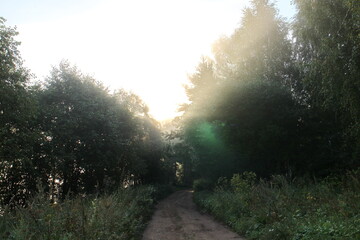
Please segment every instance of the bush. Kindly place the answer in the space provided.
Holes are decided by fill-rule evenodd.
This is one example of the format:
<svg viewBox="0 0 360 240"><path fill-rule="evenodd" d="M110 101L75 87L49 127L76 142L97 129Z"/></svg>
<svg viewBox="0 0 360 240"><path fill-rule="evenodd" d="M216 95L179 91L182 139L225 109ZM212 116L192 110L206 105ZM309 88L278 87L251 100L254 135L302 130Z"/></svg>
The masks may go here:
<svg viewBox="0 0 360 240"><path fill-rule="evenodd" d="M198 180L194 180L193 185L193 187L194 191L198 191L211 190L213 188L213 184L210 180L206 179L196 179Z"/></svg>
<svg viewBox="0 0 360 240"><path fill-rule="evenodd" d="M18 207L14 212L4 210L3 214L0 218L0 239L19 240L25 239L30 240L34 239L39 240L47 239L56 240L72 240L89 239L89 240L108 239L123 240L140 239L147 222L150 218L153 212L153 207L160 196L164 196L158 192L169 187L157 186L141 186L127 189L120 189L113 193L102 196L84 197L77 197L73 199L66 199L62 202L57 204L50 204L47 195L40 193L31 200L27 208Z"/></svg>
<svg viewBox="0 0 360 240"><path fill-rule="evenodd" d="M175 191L174 187L172 185L166 184L157 184L153 186L156 190L155 192L154 190L152 197L157 201L161 200L169 195Z"/></svg>
<svg viewBox="0 0 360 240"><path fill-rule="evenodd" d="M231 185L232 188L234 192L243 192L245 193L250 191L252 187L255 183L256 178L256 174L253 172L245 172L241 174L234 174L230 181Z"/></svg>
<svg viewBox="0 0 360 240"><path fill-rule="evenodd" d="M231 188L216 187L214 192L196 192L194 196L195 203L202 209L210 213L248 239L270 239L303 240L318 239L337 240L344 239L353 240L360 239L360 194L358 190L360 177L359 171L355 170L339 177L330 177L318 182L305 184L308 180L300 179L290 182L283 176L272 176L269 181L261 180L256 184L253 177L248 178L243 175L235 175L231 180ZM227 182L223 180L219 182Z"/></svg>

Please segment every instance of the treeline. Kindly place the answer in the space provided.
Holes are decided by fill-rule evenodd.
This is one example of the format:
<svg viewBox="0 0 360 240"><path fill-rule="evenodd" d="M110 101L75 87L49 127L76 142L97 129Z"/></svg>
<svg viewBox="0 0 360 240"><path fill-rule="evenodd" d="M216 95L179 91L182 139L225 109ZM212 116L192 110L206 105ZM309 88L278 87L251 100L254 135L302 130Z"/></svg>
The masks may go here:
<svg viewBox="0 0 360 240"><path fill-rule="evenodd" d="M257 176L267 178L274 174L285 174L289 176L326 176L333 173L344 173L346 169L359 168L360 137L360 0L334 0L324 1L294 0L298 12L290 24L279 16L277 10L272 2L267 0L253 0L250 7L244 9L241 23L231 36L220 38L213 46L213 58L202 58L195 73L190 76L190 82L185 91L191 103L182 105L183 116L178 119L180 130L175 137L182 139L176 150L178 155L182 157L183 181L189 183L194 179L204 179L214 183L221 177L230 177L235 173L250 171L255 172Z"/></svg>
<svg viewBox="0 0 360 240"><path fill-rule="evenodd" d="M65 61L53 69L47 78L40 83L31 83L32 75L23 65L18 48L19 43L13 38L17 35L16 29L5 25L5 20L1 18L0 23L0 201L2 205L26 205L26 200L43 187L53 201L63 199L68 195L108 192L116 190L119 186L168 182L171 173L164 159L162 139L158 123L149 116L147 107L137 95L121 90L112 93L98 81L85 75Z"/></svg>
<svg viewBox="0 0 360 240"><path fill-rule="evenodd" d="M251 7L246 8L240 25L231 36L221 38L213 45L214 58L203 58L199 64L196 72L189 77L190 83L185 89L191 103L182 105L183 115L177 121L181 130L168 137L175 139L173 148L164 147L158 123L149 116L147 107L137 95L121 90L112 93L99 82L81 72L67 62L63 62L52 70L48 77L38 84L31 84L32 76L29 70L23 67L16 39L16 29L5 26L4 19L0 20L0 204L18 203L23 204L42 185L53 198L63 198L67 195L108 191L127 184L169 182L174 178L174 161L179 162L176 177L186 184L191 184L192 180L200 178L214 182L221 177L231 177L235 173L253 171L260 177L266 177L276 174L325 176L359 166L360 142L360 16L360 2L356 0L332 0L324 1L294 0L298 11L291 24L279 16L273 4L267 0L253 0Z"/></svg>

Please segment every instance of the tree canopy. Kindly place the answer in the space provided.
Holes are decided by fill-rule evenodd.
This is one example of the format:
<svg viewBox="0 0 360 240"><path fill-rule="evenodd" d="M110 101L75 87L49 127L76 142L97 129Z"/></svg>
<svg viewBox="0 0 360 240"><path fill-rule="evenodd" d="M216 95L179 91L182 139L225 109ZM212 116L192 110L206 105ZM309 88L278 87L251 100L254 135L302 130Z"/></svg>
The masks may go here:
<svg viewBox="0 0 360 240"><path fill-rule="evenodd" d="M298 11L292 24L285 22L278 14L273 2L265 0L253 0L251 6L244 9L241 24L229 37L222 37L214 45L213 50L214 58L202 58L197 69L189 78L189 84L185 88L190 103L182 106L184 113L181 119L180 130L183 134L182 138L193 150L193 160L190 168L194 176L205 178L215 181L220 176L230 176L236 172L253 171L264 177L277 173L325 175L335 171L358 166L358 113L359 101L357 82L359 78L358 48L359 44L359 1L336 0L327 2L302 0L295 1Z"/></svg>
<svg viewBox="0 0 360 240"><path fill-rule="evenodd" d="M4 18L0 18L0 200L2 204L26 204L26 200L42 185L54 201L69 194L88 194L113 190L117 187L145 183L171 182L175 179L185 184L191 184L193 179L202 178L215 182L221 177L229 177L236 173L253 171L261 178L275 174L324 176L359 166L360 140L360 64L359 60L360 32L360 2L356 0L332 0L326 1L294 0L298 12L290 24L280 17L274 3L268 0L252 0L251 5L243 10L243 16L239 25L230 36L221 37L213 46L213 55L201 59L194 73L189 75L189 82L185 89L189 102L181 106L182 116L176 119L178 129L165 139L160 129L160 124L150 116L148 107L136 94L120 89L112 92L99 81L83 73L67 61L63 61L52 69L47 78L37 84L31 83L32 76L29 70L24 67L18 48L16 28L6 26Z"/></svg>
<svg viewBox="0 0 360 240"><path fill-rule="evenodd" d="M25 204L27 198L39 189L38 184L43 185L53 200L64 197L69 194L91 193L109 191L123 186L141 183L159 183L165 181L166 166L163 154L163 144L159 124L149 116L146 104L137 96L124 90L118 90L112 93L99 82L83 73L66 61L53 68L48 77L40 84L30 84L31 74L23 66L21 57L17 48L19 44L15 39L17 33L15 28L5 26L5 20L1 19L0 32L1 49L0 54L0 160L1 167L0 178L0 199L3 204Z"/></svg>

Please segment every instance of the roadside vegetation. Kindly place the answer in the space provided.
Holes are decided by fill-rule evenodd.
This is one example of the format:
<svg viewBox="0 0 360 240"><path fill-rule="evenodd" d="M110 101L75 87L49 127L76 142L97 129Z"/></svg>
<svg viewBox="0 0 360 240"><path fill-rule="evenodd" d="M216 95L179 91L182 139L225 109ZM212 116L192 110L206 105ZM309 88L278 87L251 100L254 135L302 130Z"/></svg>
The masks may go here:
<svg viewBox="0 0 360 240"><path fill-rule="evenodd" d="M280 17L272 0L252 0L243 11L241 22L231 35L222 37L213 44L213 56L202 58L185 88L188 101L180 107L181 115L173 121L170 132L162 133L159 122L152 118L146 105L137 95L122 89L110 91L100 82L65 61L54 67L46 78L35 80L30 70L25 68L18 47L16 27L5 26L5 18L0 20L0 238L8 239L138 239L158 195L168 192L149 185L166 184L193 185L196 191L195 198L198 205L250 239L335 239L359 239L360 161L360 0L293 0L298 12L290 22Z"/></svg>
<svg viewBox="0 0 360 240"><path fill-rule="evenodd" d="M234 175L230 180L221 178L212 191L202 191L194 193L194 200L201 209L213 215L219 220L227 224L235 231L249 239L257 239L266 240L270 239L311 240L319 239L334 240L355 240L360 239L360 168L356 171L349 171L343 176L330 176L318 181L313 179L299 178L290 179L284 176L274 175L268 180L256 180L256 174L249 172ZM209 185L194 185L195 189L199 188L203 190Z"/></svg>
<svg viewBox="0 0 360 240"><path fill-rule="evenodd" d="M289 22L279 16L273 1L263 0L252 0L250 5L244 9L241 22L231 35L220 38L213 46L213 56L201 60L195 72L190 76L186 91L190 102L181 106L184 113L179 119L179 137L183 140L177 154L183 157L183 182L193 182L196 203L203 209L212 214L248 239L289 239L293 240L308 239L360 239L359 171L360 135L360 57L359 45L360 1L354 0L295 0L296 14Z"/></svg>
<svg viewBox="0 0 360 240"><path fill-rule="evenodd" d="M5 26L5 19L0 17L0 239L17 240L33 240L135 239L141 239L142 232L153 211L154 204L161 198L170 193L171 187L166 186L173 181L171 160L165 155L165 145L161 135L159 123L149 115L147 105L136 95L121 89L111 92L100 82L86 75L66 61L54 67L47 78L35 82L30 71L24 67L18 48L20 43L15 40L17 33L16 28Z"/></svg>
<svg viewBox="0 0 360 240"><path fill-rule="evenodd" d="M120 189L109 194L95 195L86 197L78 196L74 198L68 198L58 203L50 203L47 194L43 192L38 193L35 197L28 201L28 205L26 208L19 206L12 210L4 209L0 217L0 238L6 240L78 240L87 239L91 240L106 239L130 240L141 239L143 231L154 210L154 205L163 197L172 192L172 188L164 185L159 186L140 186L127 189Z"/></svg>

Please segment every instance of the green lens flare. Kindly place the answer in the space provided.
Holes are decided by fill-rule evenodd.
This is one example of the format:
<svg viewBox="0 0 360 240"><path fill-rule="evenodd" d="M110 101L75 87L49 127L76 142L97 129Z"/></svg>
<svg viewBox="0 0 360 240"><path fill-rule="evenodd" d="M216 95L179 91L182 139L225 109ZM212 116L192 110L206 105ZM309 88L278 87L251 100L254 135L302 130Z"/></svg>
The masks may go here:
<svg viewBox="0 0 360 240"><path fill-rule="evenodd" d="M220 150L224 150L224 145L222 140L220 136L217 135L219 129L217 128L221 127L221 125L219 126L216 124L205 122L199 125L197 130L203 146L209 148L209 149L218 151Z"/></svg>

